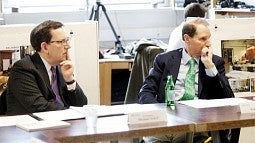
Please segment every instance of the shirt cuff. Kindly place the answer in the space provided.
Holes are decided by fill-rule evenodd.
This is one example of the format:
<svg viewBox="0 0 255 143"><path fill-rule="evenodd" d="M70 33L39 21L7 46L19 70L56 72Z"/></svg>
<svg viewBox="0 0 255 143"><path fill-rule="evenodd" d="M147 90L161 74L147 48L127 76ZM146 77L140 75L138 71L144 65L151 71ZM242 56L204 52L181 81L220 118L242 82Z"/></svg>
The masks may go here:
<svg viewBox="0 0 255 143"><path fill-rule="evenodd" d="M218 72L214 64L213 68L207 69L205 69L206 73L207 76L214 77L218 74Z"/></svg>
<svg viewBox="0 0 255 143"><path fill-rule="evenodd" d="M67 85L67 89L70 90L68 91L75 90L76 86L76 80L74 83L70 84L65 84Z"/></svg>

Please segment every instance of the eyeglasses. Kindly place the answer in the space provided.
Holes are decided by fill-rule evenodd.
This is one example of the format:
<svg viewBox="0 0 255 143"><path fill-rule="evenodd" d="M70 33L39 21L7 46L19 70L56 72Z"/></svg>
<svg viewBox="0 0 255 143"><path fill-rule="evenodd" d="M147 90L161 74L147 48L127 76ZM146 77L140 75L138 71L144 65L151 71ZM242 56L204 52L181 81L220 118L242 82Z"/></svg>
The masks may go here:
<svg viewBox="0 0 255 143"><path fill-rule="evenodd" d="M70 38L69 37L66 39L60 40L56 41L58 40L54 41L50 41L50 43L54 43L61 44L65 46L70 44Z"/></svg>

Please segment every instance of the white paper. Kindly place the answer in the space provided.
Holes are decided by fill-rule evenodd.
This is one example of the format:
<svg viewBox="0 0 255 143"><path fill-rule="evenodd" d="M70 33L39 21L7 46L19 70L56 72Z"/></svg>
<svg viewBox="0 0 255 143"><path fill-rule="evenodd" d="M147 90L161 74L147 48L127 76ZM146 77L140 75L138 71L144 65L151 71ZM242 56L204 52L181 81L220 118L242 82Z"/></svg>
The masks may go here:
<svg viewBox="0 0 255 143"><path fill-rule="evenodd" d="M153 104L127 104L123 105L115 105L109 106L101 105L86 105L83 107L78 107L72 106L69 108L77 111L83 114L84 114L86 106L96 106L98 108L97 112L99 117L107 116L122 115L134 112L136 112L149 111L154 110L159 108Z"/></svg>
<svg viewBox="0 0 255 143"><path fill-rule="evenodd" d="M44 120L65 120L76 119L85 118L85 115L78 112L72 109L68 109L64 110L60 110L54 111L42 112L34 113L32 114Z"/></svg>
<svg viewBox="0 0 255 143"><path fill-rule="evenodd" d="M0 117L0 127L9 126L13 126L17 124L17 123L30 122L36 122L38 121L34 118L28 115L18 115L16 116L6 116Z"/></svg>
<svg viewBox="0 0 255 143"><path fill-rule="evenodd" d="M87 105L83 107L79 107L71 106L69 109L63 110L52 111L44 112L33 113L33 115L38 117L44 120L65 120L78 119L85 118L85 110L86 106L94 106L98 108L97 112L99 117L111 116L118 115L122 115L134 112L137 112L150 111L155 110L160 108L158 107L153 104L126 104L124 105L117 105L109 106L91 105Z"/></svg>
<svg viewBox="0 0 255 143"><path fill-rule="evenodd" d="M62 121L39 121L35 122L31 122L17 123L16 126L24 130L29 131L36 131L46 129L50 129L63 127L67 127L71 125L70 123Z"/></svg>
<svg viewBox="0 0 255 143"><path fill-rule="evenodd" d="M235 106L241 104L239 103L255 102L255 101L250 100L242 98L225 98L223 99L216 99L204 100L200 99L196 100L178 101L178 103L183 104L196 108L208 108L213 107L230 106Z"/></svg>
<svg viewBox="0 0 255 143"><path fill-rule="evenodd" d="M123 115L124 113L124 111L122 107L120 106L116 107L118 106L106 106L102 105L104 106L97 105L86 105L82 107L78 107L72 106L69 108L72 109L81 113L81 114L85 114L86 109L84 109L88 107L89 109L92 106L97 110L97 116L101 117L104 116L119 115Z"/></svg>

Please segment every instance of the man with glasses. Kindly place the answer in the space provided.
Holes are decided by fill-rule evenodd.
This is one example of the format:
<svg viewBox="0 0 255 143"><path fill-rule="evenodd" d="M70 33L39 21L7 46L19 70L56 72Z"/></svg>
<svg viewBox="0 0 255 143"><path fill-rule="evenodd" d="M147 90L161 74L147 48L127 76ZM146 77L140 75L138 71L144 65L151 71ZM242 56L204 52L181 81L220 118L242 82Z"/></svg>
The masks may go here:
<svg viewBox="0 0 255 143"><path fill-rule="evenodd" d="M87 98L74 78L74 66L70 59L68 50L71 48L69 44L69 39L66 34L62 23L55 21L49 20L40 24L33 29L30 34L30 41L32 46L36 52L32 55L27 56L19 61L15 62L11 70L8 82L7 97L7 110L6 114L8 115L27 114L37 112L57 110L67 109L70 106L82 106L87 104Z"/></svg>

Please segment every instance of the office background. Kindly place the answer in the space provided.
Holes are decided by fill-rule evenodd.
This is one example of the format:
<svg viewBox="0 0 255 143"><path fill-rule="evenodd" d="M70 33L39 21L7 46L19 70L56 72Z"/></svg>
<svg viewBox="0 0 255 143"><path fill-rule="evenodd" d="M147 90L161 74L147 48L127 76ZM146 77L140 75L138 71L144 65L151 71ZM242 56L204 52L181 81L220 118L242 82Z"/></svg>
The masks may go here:
<svg viewBox="0 0 255 143"><path fill-rule="evenodd" d="M154 8L152 4L147 4L142 7L128 7L124 6L116 8L117 7L110 7L106 4L106 10L113 25L116 31L126 45L126 41L138 40L142 38L149 38L168 39L170 33L183 19L183 9L179 8L167 7L163 5L158 7ZM89 19L91 12L91 7L88 8L88 10L84 9L80 10L65 9L67 11L55 12L50 8L46 8L40 12L30 12L21 7L12 7L14 8L18 8L17 12L12 12L12 8L10 7L2 11L6 11L2 15L2 24L20 24L35 23L39 23L47 19L54 19L63 22L83 22ZM116 41L113 34L102 10L100 8L99 21L99 41ZM102 45L102 47L108 47L112 45L110 42L110 45Z"/></svg>
<svg viewBox="0 0 255 143"><path fill-rule="evenodd" d="M127 46L130 42L144 38L149 39L153 38L162 40L167 43L170 34L172 30L182 22L184 18L183 14L183 10L181 0L176 0L176 6L180 7L174 7L170 4L167 4L164 2L169 0L162 1L140 0L139 1L148 2L139 6L135 5L136 6L124 5L118 6L114 5L112 6L106 5L106 11L118 35L120 35L123 46ZM36 24L48 19L52 19L60 21L65 23L74 22L83 22L89 19L90 16L93 11L91 11L91 6L95 6L95 1L90 3L91 5L87 7L83 6L85 0L80 3L78 3L79 0L74 0L75 5L71 8L66 8L62 9L59 5L52 6L50 7L42 6L34 8L34 9L28 6L20 6L21 2L25 2L29 0L24 0L17 4L17 0L0 0L2 7L2 14L0 15L2 18L1 24L29 24L31 23ZM113 48L115 40L116 40L108 22L101 8L99 11L99 48ZM52 1L46 0L45 5L53 3L59 1L61 6L65 0L56 0ZM253 0L243 0L248 4L253 4L255 5ZM101 0L103 4L108 1ZM128 76L124 76L126 77L126 81L128 80ZM123 75L116 75L117 76L123 77ZM124 73L128 75L130 73ZM84 33L85 35L88 33ZM118 81L116 84L118 85Z"/></svg>

